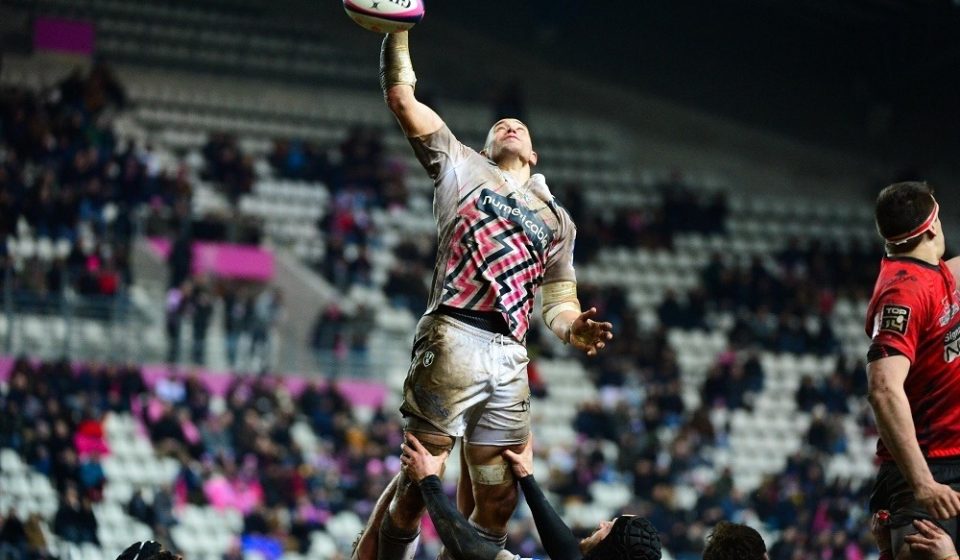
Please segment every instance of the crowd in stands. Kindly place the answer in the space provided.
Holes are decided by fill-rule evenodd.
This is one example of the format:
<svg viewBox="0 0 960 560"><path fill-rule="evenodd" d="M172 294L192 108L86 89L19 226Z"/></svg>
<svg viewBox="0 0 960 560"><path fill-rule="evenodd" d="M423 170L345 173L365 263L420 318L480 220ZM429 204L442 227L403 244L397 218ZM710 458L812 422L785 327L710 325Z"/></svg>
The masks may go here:
<svg viewBox="0 0 960 560"><path fill-rule="evenodd" d="M614 324L617 340L587 368L602 396L582 405L574 421L577 441L536 451L551 465L543 483L566 504L590 500L587 490L593 481L623 481L634 490L625 511L650 517L676 559L699 558L706 532L721 518L763 525L780 535L769 547L772 560L807 558L860 560L873 548L864 506L867 488L825 478L827 460L846 448L835 418L852 412L846 397L865 394L863 365L843 362L826 381L803 380L796 396L798 409L814 415L800 451L790 457L786 467L749 494L736 489L729 471L712 478L709 450L727 447L728 427L711 422L713 410L749 408L765 381L758 351L832 354L841 349L827 319L840 295L862 295L870 287L878 260L874 252L855 246L844 250L795 239L771 261L756 259L744 266L716 256L702 272L702 286L688 294L668 293L658 308L659 328L644 331L623 290L580 285L580 302ZM182 469L170 486L151 493L135 492L126 510L173 550L170 534L179 506L193 504L236 508L244 514L243 543L270 541L282 549L306 551L311 530L322 528L337 511L350 510L364 518L396 469L401 430L395 411L378 411L370 425L361 425L336 388L313 386L292 395L277 378L236 378L224 398L212 397L196 376L167 380L150 393L137 368L17 361L0 397L0 446L15 449L33 469L49 477L60 495L60 507L49 527L68 542L97 542L92 504L103 499L104 414L131 412L142 422L157 452L178 459ZM119 146L110 127L110 112L127 102L107 67L98 66L87 76L76 74L42 96L7 88L0 98L3 146L0 155L0 236L19 239L23 223L35 236L67 247L50 258L28 257L0 243L6 265L16 263L15 290L37 295L56 294L67 281L80 293L112 294L129 281L130 210L138 204L169 208L182 219L191 189L184 170L163 171L150 147ZM371 284L372 211L406 206L405 168L387 156L375 131L355 129L336 152L297 139L277 141L268 161L278 177L326 183L332 195L328 213L318 222L328 246L317 268L337 288ZM180 330L187 321L193 327L188 359L201 364L215 299L222 299L228 361L241 368L241 346L264 354L272 325L282 317L282 295L262 286L212 282L189 274L189 237L176 238L165 308L170 361L183 361ZM590 212L579 189L570 189L561 199L578 224L577 263L588 264L602 246L670 248L676 233L723 233L728 208L722 192L708 195L683 187L679 178L660 190L661 206ZM700 390L702 406L690 411L683 402L677 356L667 343L666 328L708 328L707 317L718 312L733 314L730 349L720 354ZM364 360L373 315L368 308L335 302L326 307L314 327L312 345L326 360ZM395 264L383 288L390 302L418 316L422 312L434 253L432 242L416 240L394 248ZM215 134L203 150L206 178L219 184L233 203L253 188L254 164L231 135ZM42 547L32 536L39 521L1 512L0 547L9 543L40 557ZM510 535L509 548L529 557L542 554L529 522ZM695 487L699 498L691 511L677 507L677 487ZM540 330L532 330L529 342L531 357L551 350ZM437 538L425 525L423 558L436 551ZM549 381L539 382L534 361L530 372L535 394L549 393ZM615 462L604 453L604 441L620 449ZM856 418L865 429L873 430L868 417Z"/></svg>
<svg viewBox="0 0 960 560"><path fill-rule="evenodd" d="M165 304L165 325L167 337L167 363L179 363L184 360L197 365L207 364L207 338L214 316L215 305L220 304L225 353L228 368L241 371L262 371L272 368L275 328L283 321L285 314L282 292L277 288L256 283L231 280L216 280L200 275L190 275L167 289ZM188 324L190 335L186 354L182 347L182 332Z"/></svg>
<svg viewBox="0 0 960 560"><path fill-rule="evenodd" d="M401 160L389 157L383 146L380 132L376 129L357 127L352 129L336 149L327 149L311 142L298 140L277 140L268 159L274 174L281 178L324 183L331 194L331 201L317 225L325 241L324 256L313 265L332 284L343 292L353 285L370 286L372 267L369 254L374 230L372 212L379 209L390 211L406 207L409 195L405 181L407 170Z"/></svg>
<svg viewBox="0 0 960 560"><path fill-rule="evenodd" d="M183 467L169 486L149 493L136 491L126 509L130 515L150 526L157 538L176 551L168 537L179 507L186 503L238 509L244 516L243 535L275 540L282 549L307 551L310 531L322 527L336 513L347 509L366 516L381 490L400 466L396 454L402 435L398 417L379 411L369 425L361 425L335 386L309 385L298 394L291 394L280 379L263 376L236 378L224 397L215 397L196 375L163 380L149 393L137 368L89 365L74 367L65 362L34 364L26 360L17 360L0 399L5 414L0 417L0 447L13 449L34 469L50 478L61 497L61 505L50 527L57 536L71 542L97 542L96 519L90 507L103 499L104 474L99 460L110 452L102 434L105 414L132 412L141 420L158 454L177 458ZM4 513L0 535L13 534L14 525L28 522ZM9 544L28 547L24 539Z"/></svg>
<svg viewBox="0 0 960 560"><path fill-rule="evenodd" d="M367 207L389 208L406 206L408 193L404 180L407 170L399 160L389 156L384 148L380 131L376 129L358 126L350 130L345 138L336 149L328 150L309 141L280 139L275 141L273 150L268 159L275 174L281 178L324 183L334 196L346 192L356 199L355 204Z"/></svg>
<svg viewBox="0 0 960 560"><path fill-rule="evenodd" d="M131 403L145 390L138 368L87 365L75 368L63 361L36 364L21 358L12 365L10 377L0 398L4 414L0 416L0 447L13 449L36 471L48 477L60 497L59 507L48 528L60 538L70 542L98 544L97 521L91 505L102 500L105 476L100 459L110 452L104 437L103 420L106 413L129 411ZM17 525L28 527L41 522L37 519L20 519L4 511L5 517L2 535L17 535L17 539L4 542L25 553L24 558L48 557L42 532L18 530Z"/></svg>
<svg viewBox="0 0 960 560"><path fill-rule="evenodd" d="M311 347L316 354L316 360L322 371L328 372L331 377L335 378L343 376L364 377L370 375L368 356L370 335L375 326L375 310L363 301L330 301L319 313L311 330Z"/></svg>
<svg viewBox="0 0 960 560"><path fill-rule="evenodd" d="M148 150L119 143L112 129L111 116L126 104L125 93L108 66L98 63L87 73L76 71L55 86L38 94L14 87L5 87L0 93L0 249L6 270L14 272L9 279L5 274L1 281L11 281L14 294L31 300L58 297L66 286L83 295L113 296L131 281L129 254L133 226L130 208L149 200L169 202L176 197L176 181L155 167Z"/></svg>
<svg viewBox="0 0 960 560"><path fill-rule="evenodd" d="M609 209L598 211L587 204L584 189L581 185L570 185L560 189L559 200L570 213L577 225L578 232L575 259L578 264L587 264L593 261L601 248L615 247L656 249L661 248L672 249L674 236L681 233L722 234L725 230L725 224L728 213L726 194L722 191L707 193L684 185L682 176L678 175L670 181L658 186L654 190L661 200L660 204Z"/></svg>
<svg viewBox="0 0 960 560"><path fill-rule="evenodd" d="M61 507L49 526L57 536L72 542L96 542L96 521L90 505L102 499L105 479L99 458L109 453L101 427L106 413L133 412L141 419L158 453L177 458L183 467L169 486L150 493L134 492L127 513L150 526L159 539L176 549L168 539L179 506L186 504L236 508L244 515L243 535L272 540L282 549L306 551L311 530L321 528L337 512L347 508L364 517L398 465L396 455L401 433L398 417L387 410L378 412L370 425L361 425L335 387L309 386L299 394L291 394L277 378L236 378L224 397L216 397L194 376L165 380L149 393L137 368L105 366L72 366L65 362L35 364L19 359L0 399L6 412L0 419L0 446L15 449L31 467L48 476L61 495ZM625 510L648 516L661 531L664 544L678 559L699 557L706 531L721 518L763 523L781 537L771 544L771 558L863 558L872 546L863 508L866 488L825 479L824 463L835 449L824 449L812 441L789 459L785 471L769 478L754 492L746 495L735 488L729 470L714 479L703 475L707 448L724 446L724 428L712 426L706 408L688 414L676 397L675 381L663 381L654 367L642 383L604 386L603 400L584 404L574 423L580 439L565 446L537 450L551 467L545 485L565 503L590 500L586 490L593 481L627 481L635 492ZM511 549L531 555L542 552L526 524L511 534ZM675 505L675 485L695 486L699 496L694 509L684 512ZM6 516L0 535L22 533L6 527L39 522ZM601 452L603 439L618 443L619 456L614 463ZM426 529L426 548L436 550L436 536ZM822 388L825 403L844 390ZM30 547L26 535L11 545ZM800 407L810 399L798 393Z"/></svg>
<svg viewBox="0 0 960 560"><path fill-rule="evenodd" d="M846 297L856 300L865 298L879 267L879 255L856 243L842 251L837 245L827 246L817 241L811 241L804 246L799 239L791 239L786 248L770 259L755 257L746 265L733 263L719 254L714 255L701 274L701 286L685 294L668 291L657 309L659 321L665 326L692 329L708 329L707 319L711 313L729 313L736 319L728 335L737 348L758 347L769 351L802 354L810 353L825 356L839 352L840 343L830 323L830 316L839 297Z"/></svg>

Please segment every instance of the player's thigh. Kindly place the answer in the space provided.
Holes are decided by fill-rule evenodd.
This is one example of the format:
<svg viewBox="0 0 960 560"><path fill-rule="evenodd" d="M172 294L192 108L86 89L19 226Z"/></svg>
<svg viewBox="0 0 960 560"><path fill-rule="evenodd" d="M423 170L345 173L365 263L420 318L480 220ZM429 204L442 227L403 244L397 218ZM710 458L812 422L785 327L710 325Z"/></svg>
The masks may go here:
<svg viewBox="0 0 960 560"><path fill-rule="evenodd" d="M457 322L445 317L426 316L422 319L418 329L411 365L404 384L404 399L400 410L408 420L408 430L426 430L428 426L441 433L454 437L464 436L467 428L467 414L490 397L490 375L487 366L487 354L490 341L476 335Z"/></svg>
<svg viewBox="0 0 960 560"><path fill-rule="evenodd" d="M472 446L510 447L524 444L529 437L531 421L531 410L530 391L527 372L528 359L526 349L518 343L508 343L492 347L494 367L495 385L492 393L483 406L476 408L468 419L466 439Z"/></svg>

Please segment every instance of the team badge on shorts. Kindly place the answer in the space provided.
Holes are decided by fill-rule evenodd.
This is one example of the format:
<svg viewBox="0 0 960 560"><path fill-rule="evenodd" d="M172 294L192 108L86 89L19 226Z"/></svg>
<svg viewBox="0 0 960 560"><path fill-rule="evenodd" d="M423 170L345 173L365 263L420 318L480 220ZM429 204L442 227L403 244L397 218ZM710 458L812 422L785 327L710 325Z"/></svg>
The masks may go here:
<svg viewBox="0 0 960 560"><path fill-rule="evenodd" d="M885 331L905 334L907 330L910 314L910 308L905 306L888 304L883 306L879 318L879 331Z"/></svg>
<svg viewBox="0 0 960 560"><path fill-rule="evenodd" d="M428 351L424 353L422 361L423 367L430 367L435 359L435 355L432 351Z"/></svg>

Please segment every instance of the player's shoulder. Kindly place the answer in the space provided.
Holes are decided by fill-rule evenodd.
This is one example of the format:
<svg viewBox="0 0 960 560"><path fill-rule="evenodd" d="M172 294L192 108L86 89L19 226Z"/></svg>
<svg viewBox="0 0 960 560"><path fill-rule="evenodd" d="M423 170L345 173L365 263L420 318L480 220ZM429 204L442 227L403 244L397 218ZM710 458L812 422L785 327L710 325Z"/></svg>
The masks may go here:
<svg viewBox="0 0 960 560"><path fill-rule="evenodd" d="M892 290L898 292L927 292L931 283L940 283L942 277L940 267L916 259L894 258L886 257L883 262L876 286L876 292L887 292Z"/></svg>

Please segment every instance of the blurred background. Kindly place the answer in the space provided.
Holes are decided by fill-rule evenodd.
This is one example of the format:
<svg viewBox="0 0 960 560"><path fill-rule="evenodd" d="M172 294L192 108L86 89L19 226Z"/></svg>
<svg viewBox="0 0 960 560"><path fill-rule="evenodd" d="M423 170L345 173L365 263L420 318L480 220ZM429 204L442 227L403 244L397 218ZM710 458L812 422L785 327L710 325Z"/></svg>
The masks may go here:
<svg viewBox="0 0 960 560"><path fill-rule="evenodd" d="M190 560L346 558L379 492L397 470L401 427L397 408L416 320L425 308L436 243L431 184L382 100L377 75L380 37L357 27L333 0L0 0L0 558L112 558L135 539L155 537ZM872 476L876 432L866 399L864 313L882 251L872 223L872 201L882 186L900 180L928 180L937 187L949 246L957 231L960 128L960 7L956 2L876 0L595 3L497 0L484 3L432 2L410 39L420 98L435 108L463 142L478 149L491 123L506 115L529 123L544 176L579 227L576 257L581 302L614 323L617 339L597 360L573 355L537 323L528 338L539 474L567 522L584 533L622 511L648 516L660 530L668 558L699 558L707 531L721 518L748 523L764 532L772 559L876 557L865 509ZM527 511L520 507L507 546L525 556L543 555ZM440 542L426 519L421 558L434 558ZM460 466L452 460L445 479L452 492Z"/></svg>

